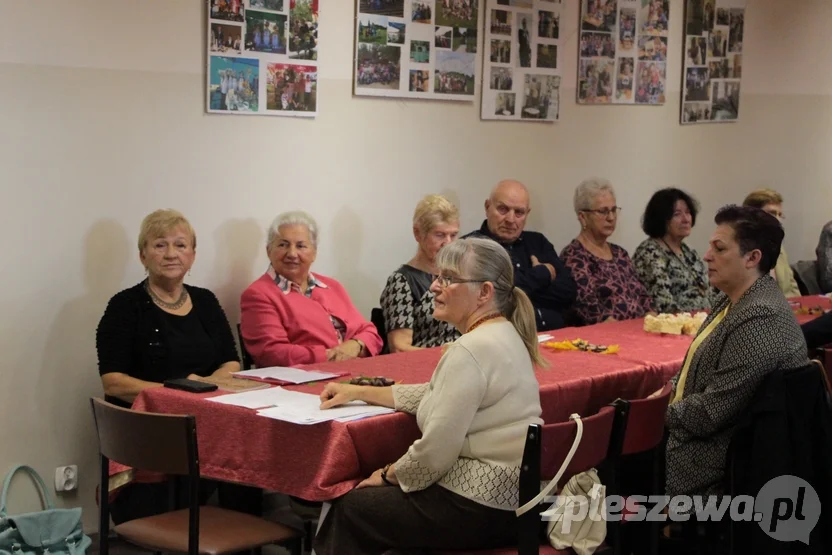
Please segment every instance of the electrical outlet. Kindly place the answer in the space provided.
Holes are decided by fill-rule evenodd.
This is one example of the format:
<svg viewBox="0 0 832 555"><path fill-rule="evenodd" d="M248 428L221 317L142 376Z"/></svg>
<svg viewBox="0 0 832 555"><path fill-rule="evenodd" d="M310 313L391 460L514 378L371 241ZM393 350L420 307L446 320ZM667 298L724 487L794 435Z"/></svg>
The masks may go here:
<svg viewBox="0 0 832 555"><path fill-rule="evenodd" d="M78 472L77 465L69 465L57 467L55 473L55 489L57 492L70 491L76 490L78 485Z"/></svg>

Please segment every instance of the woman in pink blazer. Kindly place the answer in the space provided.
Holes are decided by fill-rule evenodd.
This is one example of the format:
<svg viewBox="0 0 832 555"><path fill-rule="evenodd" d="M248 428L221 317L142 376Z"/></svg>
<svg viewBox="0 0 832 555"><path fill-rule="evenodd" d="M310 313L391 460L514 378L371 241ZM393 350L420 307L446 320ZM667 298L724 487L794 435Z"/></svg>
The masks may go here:
<svg viewBox="0 0 832 555"><path fill-rule="evenodd" d="M326 361L337 361L377 355L382 350L382 342L374 325L366 320L352 303L345 289L334 279L310 273L310 267L316 258L318 230L315 220L308 213L298 211L283 213L276 218L269 229L266 249L271 265L268 271L245 290L241 298L241 321L242 341L258 367L287 366Z"/></svg>

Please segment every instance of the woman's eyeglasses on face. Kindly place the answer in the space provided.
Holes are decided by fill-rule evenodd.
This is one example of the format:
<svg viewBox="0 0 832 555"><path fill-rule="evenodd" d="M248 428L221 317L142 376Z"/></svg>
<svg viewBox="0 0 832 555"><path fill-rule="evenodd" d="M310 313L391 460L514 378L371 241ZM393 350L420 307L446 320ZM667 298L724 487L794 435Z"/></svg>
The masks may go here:
<svg viewBox="0 0 832 555"><path fill-rule="evenodd" d="M465 283L484 283L484 280L465 279L439 275L432 275L433 281L435 281L441 289L445 289L452 284Z"/></svg>
<svg viewBox="0 0 832 555"><path fill-rule="evenodd" d="M621 211L621 207L613 206L612 208L596 209L590 209L580 210L583 212L587 212L595 214L601 216L602 218L606 218L611 215L616 216Z"/></svg>

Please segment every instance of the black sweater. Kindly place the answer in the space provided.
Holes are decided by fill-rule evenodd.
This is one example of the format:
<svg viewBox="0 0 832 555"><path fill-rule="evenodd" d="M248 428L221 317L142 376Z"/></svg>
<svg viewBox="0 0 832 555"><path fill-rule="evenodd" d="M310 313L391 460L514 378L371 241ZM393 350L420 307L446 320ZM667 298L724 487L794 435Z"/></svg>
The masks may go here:
<svg viewBox="0 0 832 555"><path fill-rule="evenodd" d="M141 380L161 383L168 379L182 377L181 370L172 367L169 343L160 311L155 306L142 282L137 285L116 294L110 300L96 332L96 344L100 374L119 372ZM227 362L239 361L236 345L226 316L214 294L206 289L185 285L193 305L192 311L196 314L205 331L214 343L216 355L212 372Z"/></svg>

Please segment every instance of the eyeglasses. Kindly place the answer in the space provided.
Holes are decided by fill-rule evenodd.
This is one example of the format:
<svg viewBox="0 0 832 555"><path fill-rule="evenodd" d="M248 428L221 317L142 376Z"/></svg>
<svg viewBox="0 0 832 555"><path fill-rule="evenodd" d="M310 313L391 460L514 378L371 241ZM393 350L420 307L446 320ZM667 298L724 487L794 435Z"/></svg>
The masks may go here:
<svg viewBox="0 0 832 555"><path fill-rule="evenodd" d="M465 283L483 283L486 281L484 280L464 279L451 277L450 276L432 275L433 280L438 284L441 289L445 289L452 284Z"/></svg>
<svg viewBox="0 0 832 555"><path fill-rule="evenodd" d="M596 214L604 218L608 217L611 214L615 216L621 211L621 207L615 206L611 208L597 209L590 209L580 210L583 212L588 212Z"/></svg>

